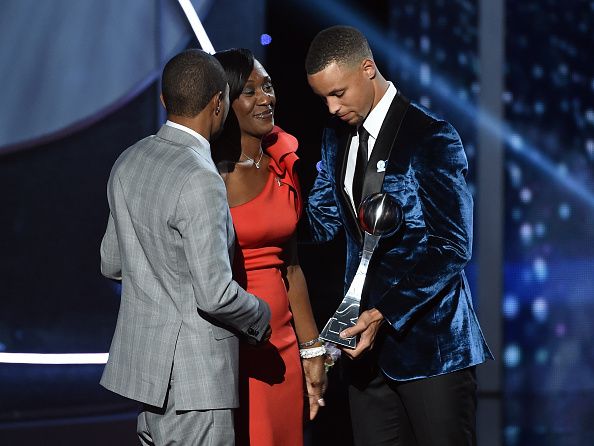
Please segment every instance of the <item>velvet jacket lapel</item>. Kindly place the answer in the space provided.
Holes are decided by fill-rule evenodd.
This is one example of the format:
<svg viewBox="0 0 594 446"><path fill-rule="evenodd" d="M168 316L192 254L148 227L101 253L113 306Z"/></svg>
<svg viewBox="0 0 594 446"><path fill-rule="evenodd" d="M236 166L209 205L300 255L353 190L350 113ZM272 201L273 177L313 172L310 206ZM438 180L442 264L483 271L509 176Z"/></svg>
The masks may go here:
<svg viewBox="0 0 594 446"><path fill-rule="evenodd" d="M345 190L345 175L348 157L348 152L354 132L354 128L341 122L340 125L338 135L336 160L335 169L335 178L337 181L337 194L346 218L345 223L353 236L358 237L360 241L362 236L358 225L356 216L351 203L350 199Z"/></svg>
<svg viewBox="0 0 594 446"><path fill-rule="evenodd" d="M383 160L383 169L387 168L391 151L395 144L410 101L404 96L398 92L392 102L383 122L366 169L363 185L362 197L381 191L384 177L386 172L380 168ZM346 222L355 238L362 244L363 235L358 223L357 217L351 205L350 199L344 189L345 177L349 149L354 132L352 127L345 125L339 135L335 177L337 181L339 198L345 214L348 218Z"/></svg>

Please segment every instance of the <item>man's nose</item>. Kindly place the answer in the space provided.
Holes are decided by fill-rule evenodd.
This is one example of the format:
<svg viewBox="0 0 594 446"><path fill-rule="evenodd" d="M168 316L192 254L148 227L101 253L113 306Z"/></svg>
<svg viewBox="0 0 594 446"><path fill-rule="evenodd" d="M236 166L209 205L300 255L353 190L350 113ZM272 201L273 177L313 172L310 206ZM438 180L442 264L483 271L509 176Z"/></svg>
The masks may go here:
<svg viewBox="0 0 594 446"><path fill-rule="evenodd" d="M335 98L330 97L329 99L328 97L326 103L330 114L335 115L336 115L340 108L341 107L339 101Z"/></svg>

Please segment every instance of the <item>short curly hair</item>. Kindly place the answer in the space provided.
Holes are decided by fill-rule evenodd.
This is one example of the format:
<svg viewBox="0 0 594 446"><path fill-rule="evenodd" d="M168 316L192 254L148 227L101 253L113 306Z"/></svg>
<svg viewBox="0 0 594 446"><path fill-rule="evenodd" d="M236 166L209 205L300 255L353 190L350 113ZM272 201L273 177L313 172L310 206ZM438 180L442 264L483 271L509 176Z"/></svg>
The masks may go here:
<svg viewBox="0 0 594 446"><path fill-rule="evenodd" d="M366 37L358 29L348 26L338 25L323 30L316 35L312 41L306 56L305 64L306 74L312 75L324 70L327 66L333 63L344 65L352 66L367 58L374 59Z"/></svg>
<svg viewBox="0 0 594 446"><path fill-rule="evenodd" d="M215 94L225 90L226 86L225 73L220 63L211 55L199 49L189 49L178 54L168 61L163 70L161 89L164 103L168 114L191 118L199 114L206 106Z"/></svg>

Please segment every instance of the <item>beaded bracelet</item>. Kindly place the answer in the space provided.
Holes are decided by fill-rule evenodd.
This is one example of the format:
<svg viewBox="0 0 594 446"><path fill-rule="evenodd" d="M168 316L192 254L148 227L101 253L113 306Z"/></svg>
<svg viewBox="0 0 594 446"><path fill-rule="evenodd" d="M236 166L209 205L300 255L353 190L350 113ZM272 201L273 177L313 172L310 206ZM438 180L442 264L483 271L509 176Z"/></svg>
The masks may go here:
<svg viewBox="0 0 594 446"><path fill-rule="evenodd" d="M300 349L310 347L319 342L321 342L320 338L318 337L317 337L313 339L302 343L299 343L298 345Z"/></svg>
<svg viewBox="0 0 594 446"><path fill-rule="evenodd" d="M299 350L300 357L304 359L308 359L325 355L326 351L325 346L309 348Z"/></svg>

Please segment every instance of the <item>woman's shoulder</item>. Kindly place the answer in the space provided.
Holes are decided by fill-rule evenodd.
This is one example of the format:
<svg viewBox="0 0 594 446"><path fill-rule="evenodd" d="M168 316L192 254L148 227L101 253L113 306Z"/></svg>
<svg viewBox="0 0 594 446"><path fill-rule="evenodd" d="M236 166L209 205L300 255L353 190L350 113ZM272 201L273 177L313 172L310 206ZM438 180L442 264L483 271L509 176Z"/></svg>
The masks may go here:
<svg viewBox="0 0 594 446"><path fill-rule="evenodd" d="M275 154L279 158L289 153L295 153L298 148L298 141L296 137L285 131L278 126L274 126L273 130L263 138L262 145L263 147L270 156L275 157Z"/></svg>

